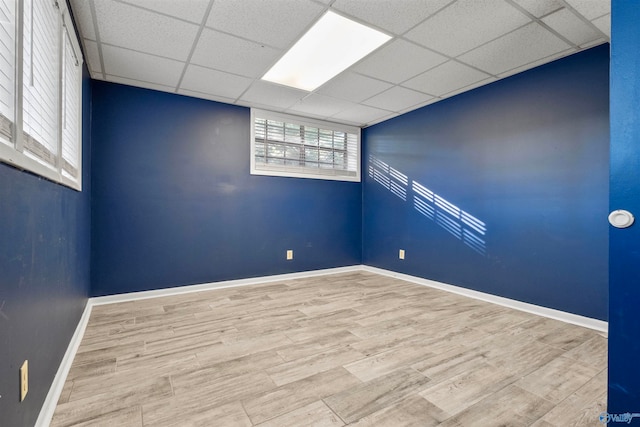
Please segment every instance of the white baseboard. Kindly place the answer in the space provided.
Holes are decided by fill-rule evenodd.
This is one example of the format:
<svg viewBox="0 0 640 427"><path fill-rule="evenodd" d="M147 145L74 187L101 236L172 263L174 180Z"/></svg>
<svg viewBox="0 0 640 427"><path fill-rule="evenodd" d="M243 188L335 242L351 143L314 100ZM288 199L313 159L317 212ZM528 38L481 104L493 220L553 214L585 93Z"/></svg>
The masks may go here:
<svg viewBox="0 0 640 427"><path fill-rule="evenodd" d="M350 272L365 271L390 277L396 278L420 285L434 288L549 318L607 333L608 329L608 323L600 320L561 311L464 288L418 277L365 265L356 265L352 266L276 275L192 285L155 290L89 298L83 314L68 347L48 393L36 423L36 427L48 427L50 423L69 371L85 331L93 306L196 292L297 279Z"/></svg>
<svg viewBox="0 0 640 427"><path fill-rule="evenodd" d="M495 304L541 316L588 328L604 333L608 333L608 322L536 305L515 300L456 286L431 280L370 266L362 266L362 270L403 280L410 282L438 289Z"/></svg>
<svg viewBox="0 0 640 427"><path fill-rule="evenodd" d="M49 426L55 411L57 403L59 399L74 359L83 337L91 314L92 306L89 299L86 305L84 311L73 335L58 369L35 424L36 427L47 427Z"/></svg>
<svg viewBox="0 0 640 427"><path fill-rule="evenodd" d="M193 285L182 286L163 289L137 292L89 298L92 305L98 305L115 303L160 297L168 296L226 288L274 282L327 275L358 271L362 271L362 265L351 266L309 271L290 273L252 278L224 281Z"/></svg>

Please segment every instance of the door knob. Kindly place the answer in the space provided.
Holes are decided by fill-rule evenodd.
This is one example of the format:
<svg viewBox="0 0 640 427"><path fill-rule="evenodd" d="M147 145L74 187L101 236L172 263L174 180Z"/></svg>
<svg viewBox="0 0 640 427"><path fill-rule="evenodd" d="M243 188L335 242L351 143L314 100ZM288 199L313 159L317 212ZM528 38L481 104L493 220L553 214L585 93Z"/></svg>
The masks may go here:
<svg viewBox="0 0 640 427"><path fill-rule="evenodd" d="M611 225L617 228L626 228L630 226L634 223L634 216L629 211L623 210L616 210L609 213L608 219Z"/></svg>

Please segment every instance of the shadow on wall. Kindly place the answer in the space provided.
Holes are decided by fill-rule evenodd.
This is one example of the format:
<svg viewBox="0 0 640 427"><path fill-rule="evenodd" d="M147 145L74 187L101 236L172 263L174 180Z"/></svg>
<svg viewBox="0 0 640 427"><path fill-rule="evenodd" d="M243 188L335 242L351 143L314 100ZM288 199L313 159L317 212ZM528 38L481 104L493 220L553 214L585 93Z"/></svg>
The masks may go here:
<svg viewBox="0 0 640 427"><path fill-rule="evenodd" d="M390 166L390 165L374 156L369 155L368 175L377 183L405 202L413 202L413 207L421 214L448 232L473 250L482 255L486 255L486 244L485 240L487 231L486 224L482 221L469 213L461 209L440 195L435 193L417 181L409 179L407 175Z"/></svg>

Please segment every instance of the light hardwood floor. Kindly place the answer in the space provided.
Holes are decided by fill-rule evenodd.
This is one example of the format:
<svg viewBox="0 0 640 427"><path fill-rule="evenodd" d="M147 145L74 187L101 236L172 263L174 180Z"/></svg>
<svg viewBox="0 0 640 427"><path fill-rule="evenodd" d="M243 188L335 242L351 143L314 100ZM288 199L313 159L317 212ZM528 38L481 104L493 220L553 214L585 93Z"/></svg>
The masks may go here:
<svg viewBox="0 0 640 427"><path fill-rule="evenodd" d="M371 273L357 272L95 306L54 415L51 426L347 426L514 426L557 427L601 425L597 416L606 409L606 338L598 332Z"/></svg>

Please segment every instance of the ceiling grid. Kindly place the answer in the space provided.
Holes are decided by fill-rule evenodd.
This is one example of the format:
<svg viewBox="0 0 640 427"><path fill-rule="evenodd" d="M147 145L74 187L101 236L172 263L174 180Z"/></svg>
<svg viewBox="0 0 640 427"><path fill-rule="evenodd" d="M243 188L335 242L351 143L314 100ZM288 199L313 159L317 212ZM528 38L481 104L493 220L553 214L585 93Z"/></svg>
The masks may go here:
<svg viewBox="0 0 640 427"><path fill-rule="evenodd" d="M610 37L610 0L241 0L70 0L92 78L240 105L365 127L608 41ZM393 36L389 42L312 92L296 89L260 80L266 72L328 9Z"/></svg>

